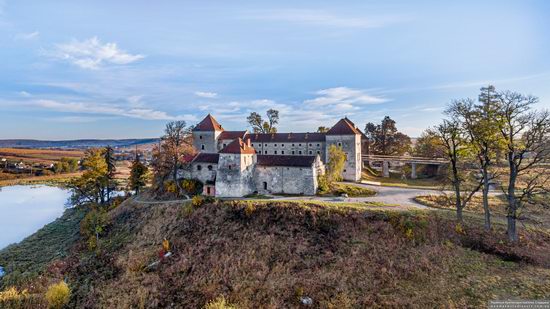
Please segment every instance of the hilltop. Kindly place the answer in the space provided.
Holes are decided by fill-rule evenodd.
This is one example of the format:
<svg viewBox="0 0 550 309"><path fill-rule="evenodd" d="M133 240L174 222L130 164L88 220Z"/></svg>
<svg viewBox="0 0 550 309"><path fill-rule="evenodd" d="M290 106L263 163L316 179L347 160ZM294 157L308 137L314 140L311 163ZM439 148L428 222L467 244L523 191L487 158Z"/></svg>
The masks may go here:
<svg viewBox="0 0 550 309"><path fill-rule="evenodd" d="M546 255L550 248L550 236L547 231L527 231L522 234L522 244L515 246L507 245L501 231L486 235L475 225L456 230L454 221L444 212L429 211L423 212L400 211L360 204L259 201L230 201L199 204L159 202L149 204L128 200L108 213L110 224L100 242L101 250L90 252L84 239L77 240L68 256L50 263L40 282L65 278L72 289L71 307L121 308L148 307L199 308L221 296L241 308L277 308L300 307L300 297L311 297L314 308L397 307L408 306L425 307L485 307L488 300L513 298L542 299L550 297L550 265ZM156 265L164 238L169 240L172 254Z"/></svg>

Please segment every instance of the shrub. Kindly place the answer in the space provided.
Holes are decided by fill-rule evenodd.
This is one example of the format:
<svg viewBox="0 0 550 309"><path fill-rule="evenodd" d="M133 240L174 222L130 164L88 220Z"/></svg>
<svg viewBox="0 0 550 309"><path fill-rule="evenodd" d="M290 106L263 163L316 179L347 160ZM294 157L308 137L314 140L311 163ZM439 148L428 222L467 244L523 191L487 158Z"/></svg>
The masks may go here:
<svg viewBox="0 0 550 309"><path fill-rule="evenodd" d="M51 285L48 289L45 296L48 303L49 308L58 309L56 308L61 308L66 305L69 301L70 297L70 289L66 282L60 281L59 283Z"/></svg>
<svg viewBox="0 0 550 309"><path fill-rule="evenodd" d="M328 309L349 309L354 308L357 306L356 305L350 297L345 293L339 293L334 297L328 300L326 303L324 307Z"/></svg>
<svg viewBox="0 0 550 309"><path fill-rule="evenodd" d="M87 213L80 225L81 234L88 237L88 244L90 251L96 248L98 244L99 238L104 232L106 227L108 224L108 217L106 211L94 209Z"/></svg>
<svg viewBox="0 0 550 309"><path fill-rule="evenodd" d="M175 182L173 180L169 180L164 183L164 191L170 193L176 194L178 190L177 191L177 186Z"/></svg>
<svg viewBox="0 0 550 309"><path fill-rule="evenodd" d="M182 180L181 185L182 189L188 194L193 196L201 194L203 189L203 184L199 180L193 179L186 179Z"/></svg>
<svg viewBox="0 0 550 309"><path fill-rule="evenodd" d="M322 175L319 175L318 178L318 192L321 194L326 194L330 192L331 188L330 183L326 175L326 174Z"/></svg>
<svg viewBox="0 0 550 309"><path fill-rule="evenodd" d="M201 196L197 195L192 198L191 203L192 207L200 207L205 204L214 202L215 200L215 198L208 196Z"/></svg>
<svg viewBox="0 0 550 309"><path fill-rule="evenodd" d="M204 307L204 309L237 309L239 308L235 305L231 304L227 302L224 296L220 296L213 300L209 301Z"/></svg>
<svg viewBox="0 0 550 309"><path fill-rule="evenodd" d="M181 215L185 218L189 217L193 212L194 211L194 207L192 202L185 202L182 207L181 210Z"/></svg>
<svg viewBox="0 0 550 309"><path fill-rule="evenodd" d="M19 308L23 306L29 298L29 294L27 290L18 291L14 286L8 289L0 292L0 308Z"/></svg>

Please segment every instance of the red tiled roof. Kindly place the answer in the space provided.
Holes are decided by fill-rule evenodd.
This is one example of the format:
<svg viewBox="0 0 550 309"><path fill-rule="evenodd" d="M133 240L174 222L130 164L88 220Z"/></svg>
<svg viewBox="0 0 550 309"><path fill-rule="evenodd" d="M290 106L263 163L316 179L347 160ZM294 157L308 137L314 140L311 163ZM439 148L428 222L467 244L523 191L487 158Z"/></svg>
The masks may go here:
<svg viewBox="0 0 550 309"><path fill-rule="evenodd" d="M256 152L254 148L245 143L240 137L232 142L220 151L220 153L244 154L255 154Z"/></svg>
<svg viewBox="0 0 550 309"><path fill-rule="evenodd" d="M247 132L248 131L224 131L219 135L219 139L225 140L229 139L244 138L244 137Z"/></svg>
<svg viewBox="0 0 550 309"><path fill-rule="evenodd" d="M287 142L305 142L303 143L312 142L325 142L325 133L251 133L247 134L245 139L249 139L253 142L282 142L280 143Z"/></svg>
<svg viewBox="0 0 550 309"><path fill-rule="evenodd" d="M361 130L357 129L354 123L346 117L337 122L328 132L325 133L328 135L358 135L356 134L362 135Z"/></svg>
<svg viewBox="0 0 550 309"><path fill-rule="evenodd" d="M221 131L225 130L223 128L216 120L211 114L208 114L200 123L196 125L193 131Z"/></svg>
<svg viewBox="0 0 550 309"><path fill-rule="evenodd" d="M219 154L215 153L198 153L193 160L193 162L208 163L217 164L219 161Z"/></svg>
<svg viewBox="0 0 550 309"><path fill-rule="evenodd" d="M276 155L257 155L257 165L262 166L274 166L297 167L311 167L314 163L316 159L316 156L298 156Z"/></svg>

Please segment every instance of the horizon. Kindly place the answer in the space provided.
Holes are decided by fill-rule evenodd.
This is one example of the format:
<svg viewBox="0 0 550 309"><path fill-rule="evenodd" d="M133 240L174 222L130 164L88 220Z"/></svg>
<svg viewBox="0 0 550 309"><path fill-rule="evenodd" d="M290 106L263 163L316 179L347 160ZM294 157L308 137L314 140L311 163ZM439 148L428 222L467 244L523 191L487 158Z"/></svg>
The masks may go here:
<svg viewBox="0 0 550 309"><path fill-rule="evenodd" d="M346 115L363 131L367 122L379 123L386 114L396 121L398 129L412 137L419 137L423 130L440 122L446 105L453 100L467 97L476 98L482 85L493 84L499 90L511 90L540 97L537 109L550 109L550 61L547 56L550 50L550 39L544 32L550 28L550 3L543 1L465 1L458 3L392 1L380 3L373 1L346 1L344 5L327 1L249 3L245 1L197 3L169 1L157 6L146 2L72 1L65 0L52 2L0 0L0 114L0 139L66 140L85 139L118 139L155 138L161 135L167 121L184 119L188 125L197 124L209 111L228 130L250 130L245 119L252 110L263 115L270 107L280 111L279 132L310 132L320 126L331 126Z"/></svg>

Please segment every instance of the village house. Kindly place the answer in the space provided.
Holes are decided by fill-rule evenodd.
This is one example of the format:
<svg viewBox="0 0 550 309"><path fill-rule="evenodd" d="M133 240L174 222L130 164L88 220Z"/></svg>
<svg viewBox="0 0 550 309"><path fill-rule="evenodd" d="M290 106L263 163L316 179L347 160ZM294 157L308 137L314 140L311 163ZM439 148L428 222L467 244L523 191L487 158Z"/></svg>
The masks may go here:
<svg viewBox="0 0 550 309"><path fill-rule="evenodd" d="M346 155L346 160L343 173L344 180L359 181L361 177L361 144L362 133L349 119L343 118L325 133L273 133L269 134L251 133L247 131L226 131L209 113L193 130L193 143L198 152L187 169L180 172L180 178L196 179L204 183L204 194L221 197L239 197L254 193L265 194L284 194L315 195L318 185L317 180L319 175L324 173L324 163L328 158L329 146L334 145L342 148Z"/></svg>

